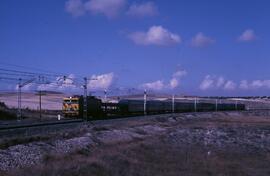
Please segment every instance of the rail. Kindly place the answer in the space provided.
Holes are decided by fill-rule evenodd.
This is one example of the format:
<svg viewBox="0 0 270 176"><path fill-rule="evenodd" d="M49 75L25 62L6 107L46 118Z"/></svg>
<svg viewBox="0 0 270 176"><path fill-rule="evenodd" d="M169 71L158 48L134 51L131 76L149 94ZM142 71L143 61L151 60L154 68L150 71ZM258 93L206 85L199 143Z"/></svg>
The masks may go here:
<svg viewBox="0 0 270 176"><path fill-rule="evenodd" d="M36 123L32 123L20 125L11 125L0 127L0 131L9 130L17 129L28 128L38 127L47 126L58 125L67 124L76 123L80 123L84 122L84 121L80 119L81 120L73 120L57 121L50 122Z"/></svg>

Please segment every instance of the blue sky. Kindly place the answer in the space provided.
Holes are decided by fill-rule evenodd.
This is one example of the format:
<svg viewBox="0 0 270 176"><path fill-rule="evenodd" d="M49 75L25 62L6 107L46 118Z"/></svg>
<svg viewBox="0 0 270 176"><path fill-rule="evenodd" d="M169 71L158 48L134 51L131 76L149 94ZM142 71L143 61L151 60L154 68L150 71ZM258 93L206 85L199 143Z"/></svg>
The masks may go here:
<svg viewBox="0 0 270 176"><path fill-rule="evenodd" d="M44 1L30 0L2 0L0 8L0 61L15 64L40 68L68 74L100 77L102 82L94 83L97 87L109 89L111 87L131 87L156 91L203 95L267 95L270 88L269 68L270 25L269 21L270 15L269 7L270 2L266 0L228 0L224 1L206 0L172 0L168 1L160 0L151 1L119 0L48 0Z"/></svg>

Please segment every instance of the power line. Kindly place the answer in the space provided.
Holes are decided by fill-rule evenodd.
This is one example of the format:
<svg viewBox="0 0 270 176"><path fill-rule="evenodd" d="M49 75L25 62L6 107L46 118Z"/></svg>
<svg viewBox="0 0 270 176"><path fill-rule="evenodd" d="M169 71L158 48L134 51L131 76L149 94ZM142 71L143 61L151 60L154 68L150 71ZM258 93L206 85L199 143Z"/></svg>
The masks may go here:
<svg viewBox="0 0 270 176"><path fill-rule="evenodd" d="M8 77L0 77L0 80L14 80L18 81L19 79L18 78Z"/></svg>
<svg viewBox="0 0 270 176"><path fill-rule="evenodd" d="M31 75L27 75L26 73L26 75L18 73L2 72L0 72L0 75L6 75L13 76L26 77L34 77Z"/></svg>
<svg viewBox="0 0 270 176"><path fill-rule="evenodd" d="M22 71L10 69L2 68L0 68L1 71L4 71L10 73L8 72L14 73L18 73L26 75L36 76L39 75L50 76L57 77L62 76L64 75L60 75L45 73L40 73L34 72Z"/></svg>
<svg viewBox="0 0 270 176"><path fill-rule="evenodd" d="M66 75L63 73L59 73L43 69L39 68L29 67L30 66L25 66L14 64L7 63L1 62L0 61L0 65L12 66L15 67L20 68L24 68L33 70L40 71L46 73L50 73L60 75Z"/></svg>
<svg viewBox="0 0 270 176"><path fill-rule="evenodd" d="M19 68L25 68L29 70L29 69L39 71L39 73L34 73L37 74L45 74L57 76L70 75L66 73L57 72L43 69L39 68L32 67L19 65L15 64L8 63L2 62L0 62L0 65L11 66ZM80 77L82 80L84 76L76 74L76 76Z"/></svg>

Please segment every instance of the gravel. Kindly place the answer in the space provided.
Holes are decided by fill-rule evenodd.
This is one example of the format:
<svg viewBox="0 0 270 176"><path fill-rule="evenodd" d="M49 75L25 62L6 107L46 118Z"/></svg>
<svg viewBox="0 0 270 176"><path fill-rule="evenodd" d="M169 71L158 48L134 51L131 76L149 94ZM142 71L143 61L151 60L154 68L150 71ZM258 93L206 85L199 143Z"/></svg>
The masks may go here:
<svg viewBox="0 0 270 176"><path fill-rule="evenodd" d="M178 145L189 144L201 144L207 147L214 146L223 149L234 147L249 152L255 152L258 150L266 152L270 152L270 129L267 123L256 126L256 124L248 125L245 126L236 124L224 126L220 125L203 125L208 119L217 120L216 117L228 118L232 116L238 120L243 120L243 117L239 116L239 113L193 113L172 116L170 115L159 116L155 119L151 120L147 120L140 122L133 123L127 119L121 121L121 126L117 123L111 123L111 126L107 126L109 122L97 124L90 127L85 126L86 132L80 135L75 137L56 139L40 142L32 142L25 144L11 146L3 150L0 150L0 171L8 171L14 168L23 168L38 164L43 162L46 156L54 154L69 154L86 148L91 150L91 147L96 147L100 145L109 145L125 143L141 140L145 140L152 136L164 136L166 137L164 142L166 142ZM200 124L195 124L199 122Z"/></svg>
<svg viewBox="0 0 270 176"><path fill-rule="evenodd" d="M5 150L0 150L0 171L5 171L9 170L13 168L20 168L29 166L34 165L43 161L44 157L47 155L55 153L56 154L65 154L74 152L74 151L86 148L91 145L94 145L95 143L91 138L88 133L85 136L81 137L77 137L69 139L56 140L51 142L35 142L27 144L22 145L18 145L12 146Z"/></svg>
<svg viewBox="0 0 270 176"><path fill-rule="evenodd" d="M241 128L213 128L209 129L178 129L173 131L169 133L169 138L167 138L169 142L176 143L195 144L193 143L203 144L206 146L216 146L222 148L231 147L235 147L240 148L244 150L259 150L267 152L270 152L270 130L261 130Z"/></svg>

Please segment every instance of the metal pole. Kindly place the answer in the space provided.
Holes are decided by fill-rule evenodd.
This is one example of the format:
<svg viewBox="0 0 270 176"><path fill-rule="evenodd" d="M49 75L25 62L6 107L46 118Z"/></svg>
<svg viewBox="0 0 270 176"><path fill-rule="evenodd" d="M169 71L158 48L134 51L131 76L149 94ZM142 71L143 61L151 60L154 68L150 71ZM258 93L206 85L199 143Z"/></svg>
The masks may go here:
<svg viewBox="0 0 270 176"><path fill-rule="evenodd" d="M235 104L235 108L237 111L238 107L238 101L236 99Z"/></svg>
<svg viewBox="0 0 270 176"><path fill-rule="evenodd" d="M196 113L197 111L197 97L195 97L194 104L194 109Z"/></svg>
<svg viewBox="0 0 270 176"><path fill-rule="evenodd" d="M172 95L172 113L176 112L175 111L175 95Z"/></svg>
<svg viewBox="0 0 270 176"><path fill-rule="evenodd" d="M21 83L22 79L20 78L19 77L18 90L18 108L17 121L20 121L21 119L22 114L21 111L21 87L22 87Z"/></svg>
<svg viewBox="0 0 270 176"><path fill-rule="evenodd" d="M146 105L147 97L147 93L145 89L144 94L144 115L148 114L147 113L146 110Z"/></svg>
<svg viewBox="0 0 270 176"><path fill-rule="evenodd" d="M39 111L40 121L41 119L41 90L39 90ZM43 83L41 81L41 76L39 76L39 83Z"/></svg>
<svg viewBox="0 0 270 176"><path fill-rule="evenodd" d="M83 114L83 118L86 120L88 120L88 114L87 109L88 111L87 100L87 91L88 93L87 88L87 79L85 76L84 80L85 82L84 83L84 87L83 85L84 89L84 105Z"/></svg>
<svg viewBox="0 0 270 176"><path fill-rule="evenodd" d="M107 92L108 91L104 90L104 96L105 110L106 115L107 113Z"/></svg>
<svg viewBox="0 0 270 176"><path fill-rule="evenodd" d="M107 92L108 91L104 90L104 101L106 104L107 100Z"/></svg>
<svg viewBox="0 0 270 176"><path fill-rule="evenodd" d="M39 94L39 105L40 115L39 113L40 117L40 121L41 120L41 116L42 116L41 112L42 108L41 103L41 99L42 93L40 89Z"/></svg>
<svg viewBox="0 0 270 176"><path fill-rule="evenodd" d="M21 98L22 100L21 96L22 97L21 85L20 84L19 91L19 120L23 119L22 118L22 109L21 105L22 103Z"/></svg>
<svg viewBox="0 0 270 176"><path fill-rule="evenodd" d="M215 110L218 111L218 100L216 98L215 103Z"/></svg>

